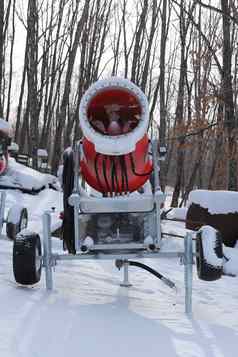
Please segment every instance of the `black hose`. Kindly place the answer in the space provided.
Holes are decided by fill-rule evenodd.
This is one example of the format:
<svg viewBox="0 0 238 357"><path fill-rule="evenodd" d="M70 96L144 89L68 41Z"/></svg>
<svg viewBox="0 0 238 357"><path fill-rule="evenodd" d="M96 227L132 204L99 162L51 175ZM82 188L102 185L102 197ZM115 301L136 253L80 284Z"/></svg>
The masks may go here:
<svg viewBox="0 0 238 357"><path fill-rule="evenodd" d="M103 193L104 190L102 184L99 177L98 170L98 160L100 156L99 152L98 154L97 152L94 162L94 168L96 176L97 181L100 188Z"/></svg>
<svg viewBox="0 0 238 357"><path fill-rule="evenodd" d="M120 157L122 156L118 157L119 165L120 163L121 177L121 191L124 192L125 192L124 180L124 176L122 164L121 163L122 157Z"/></svg>
<svg viewBox="0 0 238 357"><path fill-rule="evenodd" d="M126 193L129 192L129 186L127 173L127 169L125 161L125 156L121 156L121 165L123 173L125 177L126 187Z"/></svg>
<svg viewBox="0 0 238 357"><path fill-rule="evenodd" d="M152 168L149 172L141 173L137 173L135 169L135 165L132 153L129 154L131 165L132 171L135 176L141 176L139 177L149 176L152 172L153 169Z"/></svg>
<svg viewBox="0 0 238 357"><path fill-rule="evenodd" d="M152 268L142 263L134 261L128 261L128 263L130 266L134 266L139 267L147 271L158 278L162 281L168 286L173 289L174 288L176 287L174 283L169 279L163 276L163 275Z"/></svg>
<svg viewBox="0 0 238 357"><path fill-rule="evenodd" d="M185 237L186 236L170 233L162 232L161 234L163 238L164 236L167 237L168 236L169 237L173 237L181 239L184 239ZM194 237L192 240L196 240Z"/></svg>
<svg viewBox="0 0 238 357"><path fill-rule="evenodd" d="M114 181L114 171L113 160L110 156L111 168L111 189L112 193L115 192Z"/></svg>
<svg viewBox="0 0 238 357"><path fill-rule="evenodd" d="M112 192L118 193L119 191L119 184L117 174L117 170L116 166L115 157L111 156L110 158L111 164L111 180L112 188Z"/></svg>
<svg viewBox="0 0 238 357"><path fill-rule="evenodd" d="M223 253L223 258L224 258L226 262L227 262L231 259L227 258Z"/></svg>
<svg viewBox="0 0 238 357"><path fill-rule="evenodd" d="M106 170L106 162L107 156L105 156L103 160L103 173L105 182L107 187L107 191L111 193L112 195L112 192L110 188L110 186L108 182Z"/></svg>
<svg viewBox="0 0 238 357"><path fill-rule="evenodd" d="M173 207L167 210L162 212L160 216L161 220L166 219L167 219L167 214L175 208Z"/></svg>
<svg viewBox="0 0 238 357"><path fill-rule="evenodd" d="M120 190L119 183L117 173L117 164L116 157L113 158L114 170L114 175L116 183L117 190L117 194Z"/></svg>

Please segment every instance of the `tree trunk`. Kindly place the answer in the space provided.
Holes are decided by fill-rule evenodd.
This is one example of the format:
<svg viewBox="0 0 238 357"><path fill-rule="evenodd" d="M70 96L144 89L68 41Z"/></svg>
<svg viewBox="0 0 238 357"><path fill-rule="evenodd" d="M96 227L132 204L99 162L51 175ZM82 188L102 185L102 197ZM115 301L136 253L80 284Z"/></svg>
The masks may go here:
<svg viewBox="0 0 238 357"><path fill-rule="evenodd" d="M37 4L37 0L29 0L28 7L27 27L28 35L28 65L27 69L28 89L30 124L30 145L29 149L32 157L32 162L33 168L37 169L37 160L38 138L38 124L39 118L37 84L37 76L38 54L38 21Z"/></svg>
<svg viewBox="0 0 238 357"><path fill-rule="evenodd" d="M54 145L54 151L53 149L54 154L52 162L52 170L55 174L57 172L58 166L60 159L62 150L61 146L62 142L62 133L66 115L66 109L69 102L69 97L71 85L71 81L73 70L77 50L85 22L87 18L88 14L89 7L89 3L90 2L86 1L84 7L83 12L77 26L72 47L69 55L67 71L66 75L64 91L61 103L60 110L58 118L58 124L56 130L55 140Z"/></svg>
<svg viewBox="0 0 238 357"><path fill-rule="evenodd" d="M183 7L183 0L181 0L180 17L181 26L180 30L181 42L181 53L180 70L180 74L178 92L177 103L176 107L175 118L177 125L178 130L184 130L185 125L184 124L184 103L185 81L187 69L187 59L185 55L185 46L186 38L185 23ZM185 137L181 136L181 137L178 141L177 155L176 170L176 178L175 185L172 198L171 207L177 207L181 188L183 174L184 164L184 158L185 156L184 151Z"/></svg>
<svg viewBox="0 0 238 357"><path fill-rule="evenodd" d="M3 57L4 51L4 33L3 35L4 29L4 0L1 0L0 3L0 118L4 117L3 116L3 105L2 100L3 82L3 71L4 55Z"/></svg>
<svg viewBox="0 0 238 357"><path fill-rule="evenodd" d="M237 191L237 179L236 177L237 167L235 129L236 125L236 121L234 113L233 91L232 86L232 77L231 66L232 56L230 26L230 15L229 0L221 0L221 4L223 25L223 76L222 80L224 107L224 126L227 132L228 138L228 189Z"/></svg>
<svg viewBox="0 0 238 357"><path fill-rule="evenodd" d="M166 46L167 34L166 36L167 30L167 0L163 0L162 18L160 19L162 20L161 27L162 25L161 31L160 54L160 87L159 85L160 91L159 95L160 97L160 117L159 138L159 145L165 147L166 145L166 116L165 93L165 62ZM166 183L166 165L165 161L161 161L160 166L160 183L162 191L166 190L165 189Z"/></svg>

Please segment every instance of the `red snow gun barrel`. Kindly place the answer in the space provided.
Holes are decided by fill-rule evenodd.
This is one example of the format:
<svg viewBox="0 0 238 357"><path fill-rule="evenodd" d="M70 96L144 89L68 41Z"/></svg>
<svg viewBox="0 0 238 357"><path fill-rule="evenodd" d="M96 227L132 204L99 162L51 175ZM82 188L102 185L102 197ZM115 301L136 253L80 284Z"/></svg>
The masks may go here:
<svg viewBox="0 0 238 357"><path fill-rule="evenodd" d="M81 164L80 162L82 176L90 186L106 195L120 194L134 191L141 187L148 179L152 170L152 163L148 156L149 144L147 133L149 118L148 103L145 95L136 85L125 79L113 78L96 82L88 89L82 98L79 111L80 123L83 134Z"/></svg>

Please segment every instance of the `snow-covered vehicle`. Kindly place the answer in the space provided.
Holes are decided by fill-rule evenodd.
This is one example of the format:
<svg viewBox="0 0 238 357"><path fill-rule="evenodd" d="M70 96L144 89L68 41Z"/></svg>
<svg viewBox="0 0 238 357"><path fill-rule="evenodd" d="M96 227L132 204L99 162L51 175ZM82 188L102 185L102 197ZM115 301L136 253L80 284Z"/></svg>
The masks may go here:
<svg viewBox="0 0 238 357"><path fill-rule="evenodd" d="M17 162L14 158L8 155L8 151L12 152L17 148L16 144L9 146L11 141L11 130L9 124L1 118L0 121L0 228L2 233L3 224L6 224L6 234L9 239L14 240L19 232L27 228L28 222L28 213L27 209L22 202L21 199L17 200L13 200L10 204L5 205L6 199L8 196L9 191L15 190L20 191L24 194L25 193L33 195L37 194L41 191L49 187L60 191L60 186L56 177L52 175L41 173Z"/></svg>
<svg viewBox="0 0 238 357"><path fill-rule="evenodd" d="M19 204L11 206L9 210L8 209L7 217L5 217L5 209L6 195L6 191L1 190L0 193L0 235L1 237L3 225L5 222L6 226L6 234L9 239L14 240L15 240L18 233L23 230L27 228L28 220L28 212L26 208L19 203Z"/></svg>
<svg viewBox="0 0 238 357"><path fill-rule="evenodd" d="M27 228L28 216L26 208L20 205L13 206L9 209L8 214L5 220L5 210L6 192L0 191L1 202L0 205L0 229L2 233L3 224L6 223L6 232L9 239L15 239L17 234L23 229ZM8 148L11 143L11 128L8 122L0 118L0 176L2 177L7 173L9 160Z"/></svg>
<svg viewBox="0 0 238 357"><path fill-rule="evenodd" d="M4 120L0 118L0 175L2 175L6 172L8 165L8 147L11 143L11 129L9 123Z"/></svg>
<svg viewBox="0 0 238 357"><path fill-rule="evenodd" d="M23 165L15 161L15 159L10 157L8 160L8 166L4 175L0 175L0 207L1 205L0 214L1 230L4 222L6 225L6 234L8 238L14 240L17 234L23 229L27 228L28 216L27 208L20 195L28 194L32 196L38 195L41 192L46 189L51 188L57 191L61 190L60 184L55 176L48 174L44 174ZM11 198L9 203L5 206L6 196ZM13 200L13 191L17 191Z"/></svg>
<svg viewBox="0 0 238 357"><path fill-rule="evenodd" d="M43 226L44 251L42 255L39 235L23 231L15 241L13 251L13 264L16 281L22 284L32 284L39 281L42 266L46 269L46 289L53 289L52 270L57 261L80 259L116 259L117 268L124 267L124 286L129 286L128 273L128 265L140 266L155 275L171 288L175 287L174 283L149 267L139 262L131 261L130 258L141 258L178 257L183 260L185 267L185 283L186 289L185 300L187 313L191 313L192 273L193 255L192 234L188 233L185 238L184 252L163 252L163 246L161 230L161 205L166 197L160 189L158 159L158 140L150 142L147 133L149 114L147 99L137 86L127 80L113 78L108 80L100 81L91 86L82 98L79 115L83 136L82 141L75 146L74 150L67 149L64 155L63 182L64 200L63 235L64 246L69 254L54 254L51 247L50 214L44 213ZM215 280L220 278L222 270L222 249L219 233L210 227L202 228L198 235L196 252L198 275L202 280ZM86 190L87 185L91 187L90 191ZM149 179L153 170L153 179Z"/></svg>

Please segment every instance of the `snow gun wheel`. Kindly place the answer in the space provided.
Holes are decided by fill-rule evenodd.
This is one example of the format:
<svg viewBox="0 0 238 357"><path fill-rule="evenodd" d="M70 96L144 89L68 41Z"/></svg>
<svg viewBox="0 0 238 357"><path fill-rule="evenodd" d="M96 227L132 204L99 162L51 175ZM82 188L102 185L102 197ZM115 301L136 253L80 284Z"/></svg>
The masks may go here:
<svg viewBox="0 0 238 357"><path fill-rule="evenodd" d="M16 282L23 285L32 285L40 281L41 276L42 262L42 254L41 243L39 235L34 233L30 233L29 235L18 234L14 242L13 249L13 271Z"/></svg>
<svg viewBox="0 0 238 357"><path fill-rule="evenodd" d="M75 254L74 233L74 211L73 207L68 204L68 199L72 193L74 185L74 165L73 150L65 150L63 157L63 172L62 176L63 182L63 197L64 211L63 220L62 231L64 246L70 254Z"/></svg>
<svg viewBox="0 0 238 357"><path fill-rule="evenodd" d="M26 208L20 208L22 207L14 206L16 207L11 207L8 213L6 228L7 237L12 240L15 240L18 233L22 230L26 228L27 228L28 222L28 213Z"/></svg>
<svg viewBox="0 0 238 357"><path fill-rule="evenodd" d="M197 272L199 279L206 281L214 281L220 279L222 275L223 268L222 264L223 260L223 256L222 239L221 234L213 228L209 226L204 226L196 233L196 260Z"/></svg>

